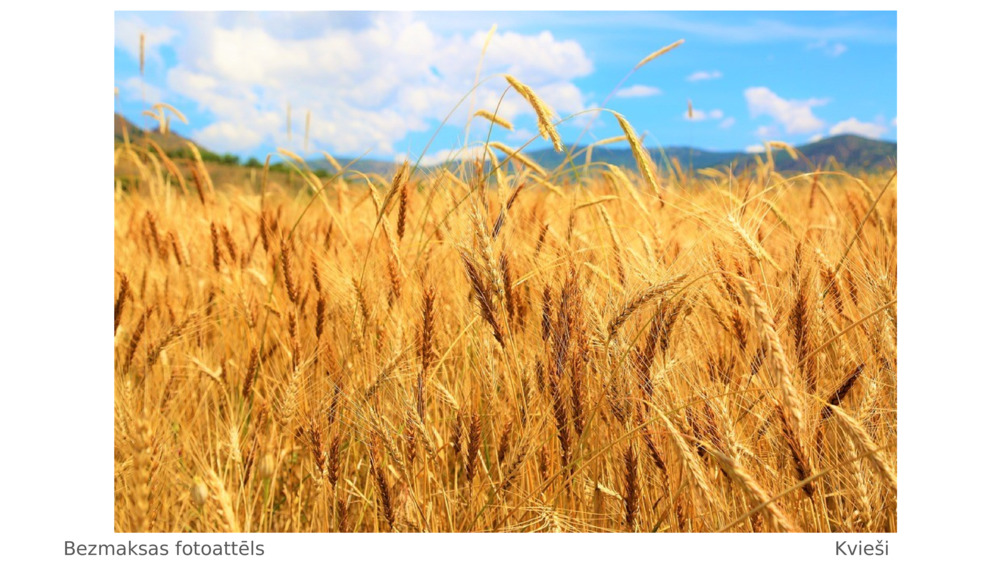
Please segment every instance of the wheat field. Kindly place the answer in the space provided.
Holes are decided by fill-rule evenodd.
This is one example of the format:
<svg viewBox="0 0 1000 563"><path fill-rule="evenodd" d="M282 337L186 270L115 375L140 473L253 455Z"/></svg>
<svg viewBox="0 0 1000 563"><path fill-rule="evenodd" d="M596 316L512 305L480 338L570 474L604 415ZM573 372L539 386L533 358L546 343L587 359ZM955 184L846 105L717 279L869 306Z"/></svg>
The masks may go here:
<svg viewBox="0 0 1000 563"><path fill-rule="evenodd" d="M850 173L831 163L816 163L810 173L780 173L772 152L796 150L774 142L752 167L731 171L655 166L624 116L616 116L637 160L638 174L599 162L545 169L509 146L478 143L479 159L429 168L402 165L392 177L356 173L347 164L331 178L320 179L292 152L278 154L296 173L278 177L261 168L248 180L216 183L194 146L189 159L170 159L148 139L134 138L115 148L115 530L126 532L894 532L896 528L896 187L894 172ZM510 85L538 111L540 135L561 146L543 103L512 77Z"/></svg>

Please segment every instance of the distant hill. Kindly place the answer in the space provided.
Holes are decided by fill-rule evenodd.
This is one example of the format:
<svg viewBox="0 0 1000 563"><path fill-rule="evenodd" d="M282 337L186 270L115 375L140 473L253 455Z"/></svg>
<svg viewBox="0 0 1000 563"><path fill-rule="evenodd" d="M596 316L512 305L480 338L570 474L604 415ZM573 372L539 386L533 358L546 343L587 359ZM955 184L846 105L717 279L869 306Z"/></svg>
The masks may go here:
<svg viewBox="0 0 1000 563"><path fill-rule="evenodd" d="M675 158L680 162L682 167L695 169L725 165L733 161L750 157L744 153L736 152L716 152L688 147L648 147L649 153L659 167ZM621 148L595 147L592 152L591 162L602 162L628 169L636 169L636 164L630 148L626 145ZM554 168L563 163L566 155L562 153L558 153L552 149L531 150L526 154L545 168ZM584 165L587 153L583 152L573 160L575 165Z"/></svg>
<svg viewBox="0 0 1000 563"><path fill-rule="evenodd" d="M385 160L361 158L355 161L350 157L336 157L336 159L341 166L346 167L350 163L350 170L366 174L376 174L385 177L392 176L395 172L398 166L397 162ZM324 158L319 158L306 161L312 170L317 171L335 172L334 167Z"/></svg>
<svg viewBox="0 0 1000 563"><path fill-rule="evenodd" d="M147 138L155 142L168 154L174 154L188 151L187 142L194 142L169 130L166 134L160 133L158 129L145 129L137 125L120 114L115 113L114 135L116 143L124 141L124 131L127 127L129 139L133 142L141 138ZM204 158L211 160L217 160L218 155L212 151L195 143Z"/></svg>
<svg viewBox="0 0 1000 563"><path fill-rule="evenodd" d="M870 139L861 136L845 134L827 138L799 147L799 151L815 165L825 164L832 156L842 166L847 169L867 170L895 168L897 159L897 143ZM806 168L806 164L802 162L793 162L783 150L780 155L775 155L775 167L802 170Z"/></svg>
<svg viewBox="0 0 1000 563"><path fill-rule="evenodd" d="M809 170L821 165L825 165L832 156L840 165L848 170L874 170L880 168L894 168L896 159L897 143L875 140L853 135L838 135L796 147L801 154L799 160L794 160L783 150L772 151L777 170ZM687 147L652 147L648 150L658 166L663 166L675 157L684 169L727 168L731 165L740 170L755 161L754 154L742 152L716 152ZM636 167L630 148L626 147L620 148L594 147L591 162L603 162L631 169ZM526 153L545 168L558 167L565 159L565 155L550 149L542 149ZM574 159L574 164L582 165L585 160L585 153Z"/></svg>
<svg viewBox="0 0 1000 563"><path fill-rule="evenodd" d="M897 143L875 140L853 135L838 135L796 147L801 156L795 161L783 150L773 150L773 156L776 168L781 171L804 171L827 165L832 156L842 168L849 170L865 170L890 169L896 166ZM684 169L727 168L732 165L737 171L755 163L755 154L735 151L717 152L688 147L653 147L648 150L658 166L665 166L675 158ZM594 147L591 162L604 162L635 171L636 163L629 147L620 148ZM525 152L528 156L547 169L552 169L562 164L568 156L549 148ZM366 173L377 173L385 176L394 173L396 164L390 161L374 159L363 159L354 164L351 168ZM332 171L332 167L323 159L309 161L310 167ZM583 166L586 158L585 152L581 151L572 163ZM337 159L343 166L351 160L345 157Z"/></svg>
<svg viewBox="0 0 1000 563"><path fill-rule="evenodd" d="M802 156L797 160L792 160L784 150L774 150L773 155L776 169L784 171L805 171L826 165L832 157L845 169L870 171L895 168L897 155L897 143L877 140L847 134L834 136L796 147ZM650 147L649 152L659 166L664 166L675 158L684 169L727 168L732 165L739 171L755 162L755 154L743 152L717 152L688 147ZM163 135L157 130L145 130L117 113L115 117L115 141L123 141L123 127L127 127L130 137L136 139L145 136L157 142L168 154L186 151L188 139L172 132ZM594 147L591 162L604 162L635 171L636 165L630 149L626 146L620 148ZM389 160L361 158L351 165L351 169L362 173L389 176L395 172L397 164ZM547 169L552 169L563 163L567 155L548 148L526 152L528 156ZM235 157L221 156L199 145L203 159L235 163ZM333 168L324 158L307 161L312 170L332 172ZM584 165L586 155L582 152L574 160L574 165ZM336 157L340 165L346 165L354 159L348 157ZM280 161L272 158L272 165Z"/></svg>

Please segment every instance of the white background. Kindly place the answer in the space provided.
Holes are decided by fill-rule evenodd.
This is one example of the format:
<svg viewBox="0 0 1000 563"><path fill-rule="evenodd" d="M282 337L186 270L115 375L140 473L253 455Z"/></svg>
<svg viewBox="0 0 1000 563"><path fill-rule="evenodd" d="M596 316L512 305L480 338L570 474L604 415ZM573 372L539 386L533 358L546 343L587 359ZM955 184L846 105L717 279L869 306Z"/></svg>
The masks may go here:
<svg viewBox="0 0 1000 563"><path fill-rule="evenodd" d="M113 357L109 332L113 267L113 206L110 140L101 141L112 105L114 9L338 9L336 3L181 2L157 5L89 3L66 8L43 2L9 4L2 19L3 100L0 129L6 151L0 187L0 300L0 387L2 398L0 559L8 561L64 561L63 541L104 542L145 541L145 536L113 535ZM996 466L997 364L994 352L1000 348L997 264L998 197L997 164L996 16L969 2L935 3L934 8L878 2L757 2L641 3L630 1L603 5L612 9L898 9L899 111L899 312L899 533L865 538L889 540L891 559L900 561L989 560L997 523ZM834 541L860 536L800 535L477 535L386 535L256 535L267 549L260 561L343 560L428 562L537 560L586 561L834 561ZM582 8L583 3L511 2L496 4L421 3L419 7L446 9ZM162 535L146 539L157 543L198 540L199 536ZM401 9L402 3L377 2L364 8ZM205 540L241 539L215 535Z"/></svg>

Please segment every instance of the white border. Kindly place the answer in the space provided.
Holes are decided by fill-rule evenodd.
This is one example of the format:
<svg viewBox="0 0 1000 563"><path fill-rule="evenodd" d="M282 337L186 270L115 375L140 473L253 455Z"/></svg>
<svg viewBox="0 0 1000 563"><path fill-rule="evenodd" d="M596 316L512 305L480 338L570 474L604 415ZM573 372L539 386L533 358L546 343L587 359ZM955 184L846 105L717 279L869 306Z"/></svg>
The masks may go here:
<svg viewBox="0 0 1000 563"><path fill-rule="evenodd" d="M4 524L0 556L8 561L60 560L63 541L140 541L142 536L112 535L112 358L107 328L111 297L113 201L108 185L111 143L94 142L107 127L106 107L111 106L113 9L126 6L88 3L67 8L40 3L7 8L4 42L4 136L9 140L0 201L3 254L3 409ZM899 429L900 533L888 536L892 559L901 560L988 560L997 504L993 462L998 363L987 354L998 346L997 211L997 98L992 86L997 21L978 4L955 2L929 9L882 2L842 2L825 6L834 9L899 9L900 235ZM834 561L832 535L618 535L527 536L523 535L257 536L268 552L260 561L289 561L296 557L342 560L461 561L559 560L606 561L619 559L768 561ZM183 2L156 5L164 10L277 7L265 2ZM756 2L754 8L785 9L821 8L801 2ZM282 2L280 9L334 9L330 3ZM740 2L701 2L698 8L742 9ZM629 2L630 7L649 9L693 7ZM453 9L471 6L423 2L421 8ZM540 2L508 1L503 8L538 7ZM370 7L399 9L401 2L373 2ZM179 535L162 535L154 540L175 542Z"/></svg>

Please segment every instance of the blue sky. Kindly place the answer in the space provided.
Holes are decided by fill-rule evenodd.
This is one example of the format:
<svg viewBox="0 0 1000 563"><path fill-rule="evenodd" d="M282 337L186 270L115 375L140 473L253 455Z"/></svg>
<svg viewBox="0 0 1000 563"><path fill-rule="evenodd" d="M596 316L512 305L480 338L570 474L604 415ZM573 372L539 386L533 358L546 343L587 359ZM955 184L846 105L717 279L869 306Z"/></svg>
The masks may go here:
<svg viewBox="0 0 1000 563"><path fill-rule="evenodd" d="M565 141L587 143L621 134L612 115L595 111L633 67L648 54L681 38L686 43L634 72L605 106L624 114L651 146L691 146L713 150L757 150L766 139L800 144L842 132L889 140L896 140L896 12L339 12L249 13L116 12L115 19L115 110L146 127L155 123L141 112L157 102L171 103L190 119L187 125L173 119L171 129L216 151L260 158L280 147L304 154L305 113L310 112L310 158L323 150L337 156L366 156L387 159L415 158L431 143L424 162L438 161L486 139L487 123L477 117L465 133L469 110L488 109L514 122L514 132L494 130L492 138L518 147L536 135L534 114L498 74L511 73L531 87L563 118L582 112L558 127ZM473 85L488 30L497 24L482 61L481 85L431 141L438 126ZM139 76L139 33L145 33L145 68ZM292 106L292 139L287 135L286 108ZM546 146L539 138L529 148ZM686 114L690 99L694 119Z"/></svg>

